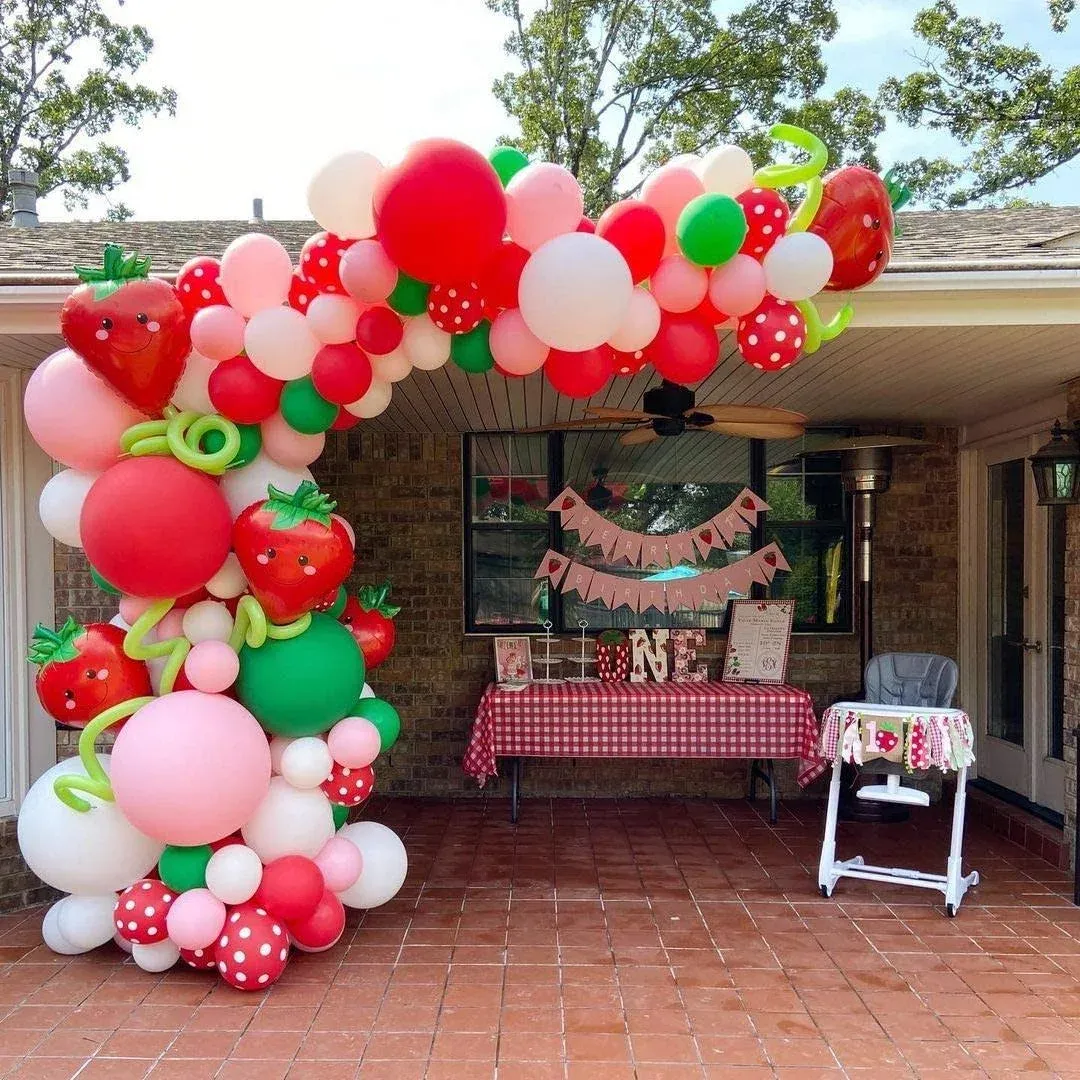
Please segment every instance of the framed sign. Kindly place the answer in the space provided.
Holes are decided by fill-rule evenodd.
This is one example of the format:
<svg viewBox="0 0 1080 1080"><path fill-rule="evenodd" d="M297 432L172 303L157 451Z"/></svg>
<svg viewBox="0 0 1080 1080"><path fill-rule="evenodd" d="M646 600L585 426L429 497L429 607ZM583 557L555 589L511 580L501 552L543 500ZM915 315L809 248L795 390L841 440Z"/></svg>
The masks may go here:
<svg viewBox="0 0 1080 1080"><path fill-rule="evenodd" d="M731 601L731 615L722 680L737 682L783 683L786 677L790 640L795 604L794 600L766 600L739 599Z"/></svg>
<svg viewBox="0 0 1080 1080"><path fill-rule="evenodd" d="M495 637L494 642L496 669L496 681L500 683L524 683L532 680L533 674L530 637L516 636L514 637Z"/></svg>

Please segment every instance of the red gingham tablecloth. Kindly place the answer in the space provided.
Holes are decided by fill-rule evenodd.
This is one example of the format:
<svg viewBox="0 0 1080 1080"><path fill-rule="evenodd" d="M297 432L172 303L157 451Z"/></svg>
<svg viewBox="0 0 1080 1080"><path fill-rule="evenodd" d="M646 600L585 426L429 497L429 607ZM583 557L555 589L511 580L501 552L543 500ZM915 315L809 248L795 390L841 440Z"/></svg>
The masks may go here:
<svg viewBox="0 0 1080 1080"><path fill-rule="evenodd" d="M462 769L482 785L489 776L498 776L496 757L638 757L795 758L799 760L798 784L805 787L828 768L817 747L818 725L809 693L791 686L709 682L643 682L532 684L519 691L501 690L491 683L481 697Z"/></svg>

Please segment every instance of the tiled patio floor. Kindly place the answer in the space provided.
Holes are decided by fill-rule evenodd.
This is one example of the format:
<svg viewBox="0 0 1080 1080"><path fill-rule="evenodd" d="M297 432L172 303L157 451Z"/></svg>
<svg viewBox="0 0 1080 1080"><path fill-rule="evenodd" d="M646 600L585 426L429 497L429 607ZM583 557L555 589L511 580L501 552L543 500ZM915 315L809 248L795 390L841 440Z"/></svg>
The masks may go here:
<svg viewBox="0 0 1080 1080"><path fill-rule="evenodd" d="M210 976L179 969L162 977L141 973L111 947L70 961L39 946L40 912L0 920L0 1074L29 1078L252 1078L546 1078L855 1077L1080 1075L1080 916L1065 875L974 823L969 829L966 864L982 870L983 882L952 921L928 892L841 881L834 900L819 898L813 877L820 833L820 806L789 807L773 829L745 802L527 801L517 830L507 823L505 802L389 802L373 807L373 816L403 831L413 866L405 891L389 905L368 915L329 954L293 957L283 981L264 994L240 994ZM945 818L938 812L915 811L909 825L843 827L843 849L892 865L944 866Z"/></svg>

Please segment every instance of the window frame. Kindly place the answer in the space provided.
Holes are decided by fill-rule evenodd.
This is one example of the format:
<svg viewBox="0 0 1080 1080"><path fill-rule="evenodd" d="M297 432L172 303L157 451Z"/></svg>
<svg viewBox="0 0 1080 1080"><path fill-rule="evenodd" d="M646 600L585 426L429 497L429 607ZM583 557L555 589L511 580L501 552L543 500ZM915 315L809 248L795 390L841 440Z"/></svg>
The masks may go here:
<svg viewBox="0 0 1080 1080"><path fill-rule="evenodd" d="M537 531L538 526L523 522L473 522L472 517L473 483L472 440L474 436L512 437L521 433L509 430L462 433L462 611L465 636L490 637L511 634L538 634L544 631L542 624L528 622L504 623L496 627L478 626L473 618L471 598L473 574L474 532ZM855 634L851 496L845 492L843 497L844 515L842 522L844 543L841 576L846 592L846 604L841 604L845 619L836 628L794 624L792 634L839 636ZM564 441L568 434L589 433L589 428L544 432L547 442L547 477L550 492L562 491L562 481ZM764 499L767 480L766 440L749 439L749 489ZM563 627L563 594L549 585L549 612L553 635L573 632ZM835 529L837 521L802 520L772 522L774 528L808 531ZM562 552L563 530L558 513L548 513L548 546L553 550ZM758 518L750 533L751 552L763 547L770 522L766 514ZM752 584L749 596L760 599L767 595L765 586ZM726 634L731 609L729 604L720 633Z"/></svg>

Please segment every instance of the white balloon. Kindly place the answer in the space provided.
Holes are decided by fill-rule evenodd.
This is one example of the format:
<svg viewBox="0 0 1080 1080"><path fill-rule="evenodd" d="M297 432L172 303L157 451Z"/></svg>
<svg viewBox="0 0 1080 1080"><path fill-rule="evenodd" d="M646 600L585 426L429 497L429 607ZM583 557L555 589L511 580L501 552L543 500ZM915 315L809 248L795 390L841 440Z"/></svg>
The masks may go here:
<svg viewBox="0 0 1080 1080"><path fill-rule="evenodd" d="M450 358L451 335L435 326L426 313L404 320L403 340L401 347L413 366L417 369L431 371L443 367Z"/></svg>
<svg viewBox="0 0 1080 1080"><path fill-rule="evenodd" d="M44 917L42 927L42 937L46 946L55 953L62 955L78 955L90 949L75 946L64 937L59 928L59 918L71 898L67 896L62 898L49 908Z"/></svg>
<svg viewBox="0 0 1080 1080"><path fill-rule="evenodd" d="M519 284L519 301L521 314L530 331L548 346L567 351L581 351L604 344L617 332L625 317L633 294L633 282L625 259L613 245L596 235L575 232L558 236L544 244L531 255L523 270Z"/></svg>
<svg viewBox="0 0 1080 1080"><path fill-rule="evenodd" d="M225 604L210 600L204 600L194 604L184 612L182 624L184 636L193 644L211 640L227 642L232 632L234 621Z"/></svg>
<svg viewBox="0 0 1080 1080"><path fill-rule="evenodd" d="M754 171L753 163L747 152L737 145L726 144L716 148L707 155L701 163L699 173L706 192L725 194L733 197L747 190L753 185Z"/></svg>
<svg viewBox="0 0 1080 1080"><path fill-rule="evenodd" d="M251 848L238 843L221 847L211 857L205 870L206 888L219 900L228 905L243 903L252 897L261 883L263 868L260 858Z"/></svg>
<svg viewBox="0 0 1080 1080"><path fill-rule="evenodd" d="M356 324L361 312L360 307L349 297L338 294L318 294L307 307L306 317L312 332L319 341L326 344L337 344L349 342L355 339Z"/></svg>
<svg viewBox="0 0 1080 1080"><path fill-rule="evenodd" d="M130 631L132 627L122 617L119 613L109 620L109 624L120 628L126 631Z"/></svg>
<svg viewBox="0 0 1080 1080"><path fill-rule="evenodd" d="M304 480L314 480L308 468L292 469L286 468L260 452L246 467L226 471L221 481L221 489L230 507L234 519L245 509L253 503L267 500L269 484L289 494L293 494Z"/></svg>
<svg viewBox="0 0 1080 1080"><path fill-rule="evenodd" d="M347 839L359 849L363 857L363 869L356 883L337 895L343 904L351 908L369 909L385 904L397 894L405 880L408 868L408 857L403 843L394 831L376 822L367 820L343 826L338 835Z"/></svg>
<svg viewBox="0 0 1080 1080"><path fill-rule="evenodd" d="M320 790L297 790L281 776L272 777L268 792L249 820L241 830L245 843L255 851L264 864L285 855L299 854L314 858L335 832L331 803Z"/></svg>
<svg viewBox="0 0 1080 1080"><path fill-rule="evenodd" d="M373 382L395 383L410 375L412 368L412 363L403 347L399 346L389 353L380 355L369 355L373 376Z"/></svg>
<svg viewBox="0 0 1080 1080"><path fill-rule="evenodd" d="M45 485L39 498L39 515L45 528L53 538L64 544L74 547L82 547L80 528L80 518L83 504L91 487L100 474L82 472L66 468L52 477Z"/></svg>
<svg viewBox="0 0 1080 1080"><path fill-rule="evenodd" d="M375 230L372 201L375 186L384 167L380 161L372 155L362 151L353 151L334 158L321 168L310 181L307 194L308 205L313 216L322 228L344 239L359 239L374 236Z"/></svg>
<svg viewBox="0 0 1080 1080"><path fill-rule="evenodd" d="M389 406L392 395L392 388L390 383L374 379L365 395L356 401L345 405L347 411L362 418L372 418L382 413Z"/></svg>
<svg viewBox="0 0 1080 1080"><path fill-rule="evenodd" d="M152 973L160 973L168 970L176 964L180 957L178 946L169 939L151 944L135 944L132 948L132 957L137 966L144 971Z"/></svg>
<svg viewBox="0 0 1080 1080"><path fill-rule="evenodd" d="M68 897L59 911L57 926L62 937L74 947L81 951L97 948L112 940L116 932L114 909L117 898L115 893L110 892L100 895L74 895Z"/></svg>
<svg viewBox="0 0 1080 1080"><path fill-rule="evenodd" d="M319 737L302 737L294 740L282 751L280 774L292 787L303 790L318 788L330 775L334 766L334 762L326 742Z"/></svg>
<svg viewBox="0 0 1080 1080"><path fill-rule="evenodd" d="M254 366L273 379L291 380L303 377L310 373L313 361L320 345L304 315L291 307L279 306L262 309L252 316L245 329L244 338L245 351Z"/></svg>
<svg viewBox="0 0 1080 1080"><path fill-rule="evenodd" d="M105 802L90 794L79 794L92 808L86 813L67 807L56 795L53 781L62 776L86 774L78 757L59 762L37 779L28 792L18 816L18 842L23 858L29 867L44 883L64 892L95 894L121 890L142 877L156 865L165 845L139 832L124 816L115 802ZM111 755L97 754L98 759L107 774L110 768Z"/></svg>
<svg viewBox="0 0 1080 1080"><path fill-rule="evenodd" d="M373 698L377 696L372 688L366 683L366 681L360 694L360 699L369 698Z"/></svg>
<svg viewBox="0 0 1080 1080"><path fill-rule="evenodd" d="M806 232L796 232L780 238L765 255L763 265L768 291L776 297L790 301L806 300L819 292L829 280L833 269L833 255L828 243L817 234Z"/></svg>
<svg viewBox="0 0 1080 1080"><path fill-rule="evenodd" d="M208 395L208 383L210 376L218 362L210 359L193 349L188 355L182 375L172 396L172 402L182 409L195 411L202 414L209 414L217 412Z"/></svg>
<svg viewBox="0 0 1080 1080"><path fill-rule="evenodd" d="M123 938L117 933L113 939L114 944L126 954L131 955L133 948L132 943Z"/></svg>
<svg viewBox="0 0 1080 1080"><path fill-rule="evenodd" d="M247 586L247 579L234 552L230 552L222 566L207 583L205 587L210 595L222 599L230 599L240 596L245 590Z"/></svg>
<svg viewBox="0 0 1080 1080"><path fill-rule="evenodd" d="M608 343L615 349L626 352L633 352L646 347L656 335L660 327L661 313L659 306L650 292L643 288L635 288L622 323Z"/></svg>

